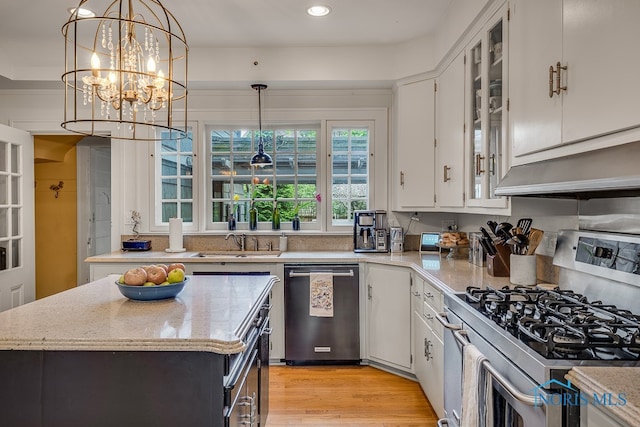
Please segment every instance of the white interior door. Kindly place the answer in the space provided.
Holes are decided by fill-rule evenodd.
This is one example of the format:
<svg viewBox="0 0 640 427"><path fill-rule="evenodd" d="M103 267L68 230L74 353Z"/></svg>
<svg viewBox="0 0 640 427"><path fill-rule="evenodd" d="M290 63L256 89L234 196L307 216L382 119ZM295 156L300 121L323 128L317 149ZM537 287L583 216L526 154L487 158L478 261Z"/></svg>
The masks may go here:
<svg viewBox="0 0 640 427"><path fill-rule="evenodd" d="M111 252L111 152L110 141L103 138L93 137L84 138L77 146L78 198L78 285L88 283L90 279L90 267L84 260L88 257Z"/></svg>
<svg viewBox="0 0 640 427"><path fill-rule="evenodd" d="M34 207L34 157L33 138L28 132L5 126L0 124L0 312L34 300L35 296Z"/></svg>

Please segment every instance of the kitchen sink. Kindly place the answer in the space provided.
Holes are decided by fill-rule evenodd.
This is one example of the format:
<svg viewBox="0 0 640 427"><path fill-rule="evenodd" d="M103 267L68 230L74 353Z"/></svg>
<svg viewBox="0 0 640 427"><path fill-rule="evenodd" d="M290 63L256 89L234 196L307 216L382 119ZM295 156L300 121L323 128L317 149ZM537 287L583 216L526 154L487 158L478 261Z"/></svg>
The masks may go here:
<svg viewBox="0 0 640 427"><path fill-rule="evenodd" d="M196 253L191 257L206 258L229 258L258 257L265 258L263 257L275 258L281 255L281 251L244 251L230 250L228 251L209 251Z"/></svg>

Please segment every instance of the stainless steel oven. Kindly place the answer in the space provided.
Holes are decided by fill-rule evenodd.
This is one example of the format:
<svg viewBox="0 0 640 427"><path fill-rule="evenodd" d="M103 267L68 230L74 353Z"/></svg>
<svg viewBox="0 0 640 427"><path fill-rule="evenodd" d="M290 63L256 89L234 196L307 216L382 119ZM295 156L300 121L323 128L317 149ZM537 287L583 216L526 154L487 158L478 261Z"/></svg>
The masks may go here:
<svg viewBox="0 0 640 427"><path fill-rule="evenodd" d="M466 345L473 344L485 358L481 366L491 378L492 394L492 423L489 427L532 427L552 425L550 419L561 418L561 407L545 406L542 402L549 399L544 389L537 390L538 385L490 343L451 312L439 314L438 319L445 327L444 345L445 359L445 390L444 399L446 420L439 420L439 426L461 427L462 408L463 370L463 352Z"/></svg>
<svg viewBox="0 0 640 427"><path fill-rule="evenodd" d="M481 371L490 374L493 420L487 424L491 427L576 427L580 426L580 394L564 377L574 366L595 366L640 367L640 300L638 295L640 284L640 236L570 230L559 232L554 262L560 269L558 285L554 288L514 286L502 288L468 286L463 293L446 293L444 299L444 312L437 317L446 329L444 338L445 362L445 390L444 401L446 418L440 421L440 425L463 427L460 422L464 405L462 401L463 379L463 353L465 346L473 344L485 358L481 364Z"/></svg>

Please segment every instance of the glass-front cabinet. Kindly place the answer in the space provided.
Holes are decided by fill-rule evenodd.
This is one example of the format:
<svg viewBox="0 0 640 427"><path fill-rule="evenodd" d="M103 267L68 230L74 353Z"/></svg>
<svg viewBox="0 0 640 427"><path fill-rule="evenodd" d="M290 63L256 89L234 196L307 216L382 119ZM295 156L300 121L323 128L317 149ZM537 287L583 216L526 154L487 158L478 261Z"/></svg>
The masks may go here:
<svg viewBox="0 0 640 427"><path fill-rule="evenodd" d="M466 56L468 99L467 121L468 155L468 188L467 206L471 207L475 206L489 208L508 208L508 198L495 196L495 189L508 168L507 136L507 66L506 7L504 11L500 11L469 45Z"/></svg>

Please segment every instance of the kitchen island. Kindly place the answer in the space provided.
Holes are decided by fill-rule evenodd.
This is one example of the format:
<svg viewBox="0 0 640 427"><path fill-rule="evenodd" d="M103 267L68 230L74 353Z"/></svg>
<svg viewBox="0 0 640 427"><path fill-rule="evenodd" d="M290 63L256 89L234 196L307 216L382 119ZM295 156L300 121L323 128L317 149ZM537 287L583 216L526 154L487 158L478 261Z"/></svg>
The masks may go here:
<svg viewBox="0 0 640 427"><path fill-rule="evenodd" d="M269 293L278 277L261 275L192 276L176 299L144 302L130 300L122 296L114 282L118 277L112 276L0 313L0 426L69 426L74 425L113 426L178 425L182 426L233 425L233 419L242 416L235 404L250 397L250 417L260 416L260 400L264 402L262 415L266 416L268 389L268 347L263 336L268 326Z"/></svg>

